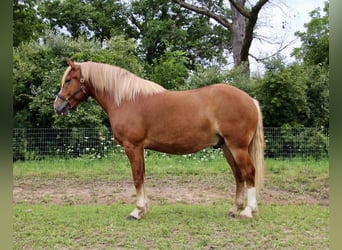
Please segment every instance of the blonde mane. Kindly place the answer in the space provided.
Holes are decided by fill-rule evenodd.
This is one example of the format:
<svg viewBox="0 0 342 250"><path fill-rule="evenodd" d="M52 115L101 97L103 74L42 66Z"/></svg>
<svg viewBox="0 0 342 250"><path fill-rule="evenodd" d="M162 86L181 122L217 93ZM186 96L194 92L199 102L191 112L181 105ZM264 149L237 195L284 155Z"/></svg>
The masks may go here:
<svg viewBox="0 0 342 250"><path fill-rule="evenodd" d="M85 80L91 82L96 90L102 92L107 92L113 96L115 103L119 106L123 100L134 101L137 96L147 96L166 91L163 87L151 81L145 80L126 70L118 67L107 64L91 62L85 62L83 63L78 63L81 67L81 71L83 76Z"/></svg>

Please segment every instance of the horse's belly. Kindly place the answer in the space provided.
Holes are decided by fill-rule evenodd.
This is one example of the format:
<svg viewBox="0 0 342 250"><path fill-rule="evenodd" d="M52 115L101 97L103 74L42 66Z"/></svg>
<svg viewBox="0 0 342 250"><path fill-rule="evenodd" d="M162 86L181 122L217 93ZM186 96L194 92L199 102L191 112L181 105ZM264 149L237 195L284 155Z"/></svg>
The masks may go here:
<svg viewBox="0 0 342 250"><path fill-rule="evenodd" d="M213 146L217 144L220 139L218 135L209 135L211 134L205 135L201 134L195 135L192 133L189 135L182 134L176 135L170 131L170 134L161 138L156 137L149 139L147 144L146 144L145 148L154 150L166 153L175 154L188 154L196 152L201 150L209 146Z"/></svg>
<svg viewBox="0 0 342 250"><path fill-rule="evenodd" d="M171 154L188 154L197 152L209 146L209 145L204 146L202 145L191 145L169 144L168 145L164 144L157 144L159 145L154 145L146 147L148 149Z"/></svg>

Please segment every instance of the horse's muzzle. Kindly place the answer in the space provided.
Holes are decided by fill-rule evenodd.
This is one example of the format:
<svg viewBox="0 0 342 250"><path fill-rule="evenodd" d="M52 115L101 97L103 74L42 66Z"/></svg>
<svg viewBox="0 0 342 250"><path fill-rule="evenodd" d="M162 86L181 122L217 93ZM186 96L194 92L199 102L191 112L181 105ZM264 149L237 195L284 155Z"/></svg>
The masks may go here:
<svg viewBox="0 0 342 250"><path fill-rule="evenodd" d="M55 104L54 108L56 113L63 116L68 114L70 106L71 105L67 102L62 102L61 104L56 106Z"/></svg>

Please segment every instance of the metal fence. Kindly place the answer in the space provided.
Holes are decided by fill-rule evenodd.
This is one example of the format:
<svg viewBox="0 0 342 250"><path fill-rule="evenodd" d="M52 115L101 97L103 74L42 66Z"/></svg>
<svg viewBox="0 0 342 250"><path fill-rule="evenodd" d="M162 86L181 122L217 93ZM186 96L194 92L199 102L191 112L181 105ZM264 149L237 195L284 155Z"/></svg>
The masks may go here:
<svg viewBox="0 0 342 250"><path fill-rule="evenodd" d="M122 148L115 143L112 137L111 129L107 128L13 128L13 160L38 160L50 157L60 157L64 158L85 157L101 158L109 154L117 152L122 152ZM264 128L266 149L265 147L265 158L312 158L317 159L329 157L329 132L327 128L296 128L292 127L272 128Z"/></svg>

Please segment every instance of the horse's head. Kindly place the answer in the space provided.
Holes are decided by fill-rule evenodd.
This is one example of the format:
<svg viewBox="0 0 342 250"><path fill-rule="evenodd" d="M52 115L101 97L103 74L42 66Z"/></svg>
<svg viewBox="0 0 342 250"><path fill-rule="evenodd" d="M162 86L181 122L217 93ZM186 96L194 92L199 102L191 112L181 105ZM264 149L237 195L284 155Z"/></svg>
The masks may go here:
<svg viewBox="0 0 342 250"><path fill-rule="evenodd" d="M74 62L67 60L69 66L65 72L62 79L61 88L59 92L56 96L54 103L54 109L57 114L64 115L68 114L69 110L76 107L80 103L85 100L89 97L89 95L86 90L86 84L82 74L80 65Z"/></svg>

